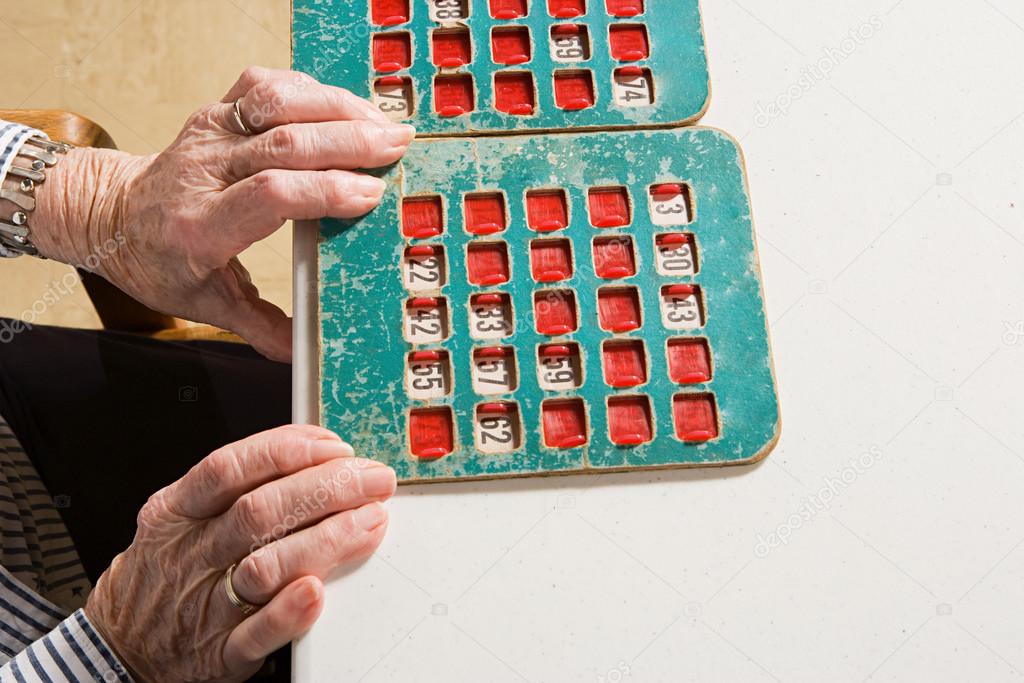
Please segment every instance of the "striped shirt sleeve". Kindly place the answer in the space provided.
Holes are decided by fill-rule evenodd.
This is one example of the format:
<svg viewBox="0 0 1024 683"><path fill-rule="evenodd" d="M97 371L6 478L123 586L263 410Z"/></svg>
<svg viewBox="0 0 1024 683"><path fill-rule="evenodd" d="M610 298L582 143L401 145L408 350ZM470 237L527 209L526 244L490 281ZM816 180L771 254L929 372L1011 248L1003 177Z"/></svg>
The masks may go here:
<svg viewBox="0 0 1024 683"><path fill-rule="evenodd" d="M57 511L57 507L12 431L0 415L0 682L130 681L130 676L82 611L72 611L82 605L91 588L70 537Z"/></svg>
<svg viewBox="0 0 1024 683"><path fill-rule="evenodd" d="M27 646L5 665L0 668L0 683L71 683L94 681L107 683L130 682L132 678L80 609L46 635Z"/></svg>

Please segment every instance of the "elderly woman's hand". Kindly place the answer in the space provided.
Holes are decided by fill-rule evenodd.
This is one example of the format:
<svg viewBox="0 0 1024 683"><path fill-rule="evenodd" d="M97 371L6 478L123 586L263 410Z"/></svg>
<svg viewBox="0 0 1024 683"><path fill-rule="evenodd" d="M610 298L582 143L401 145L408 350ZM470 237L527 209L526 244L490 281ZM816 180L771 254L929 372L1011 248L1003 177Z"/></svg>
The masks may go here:
<svg viewBox="0 0 1024 683"><path fill-rule="evenodd" d="M270 235L288 219L344 218L362 216L378 204L385 186L381 180L355 171L386 166L401 159L415 133L413 127L393 124L368 101L295 72L250 68L218 104L202 108L190 118L174 143L162 153L148 158L102 150L73 150L40 188L32 238L43 255L97 272L134 298L161 312L223 327L239 334L265 355L281 361L290 358L290 321L279 308L262 299L236 256L253 243ZM237 100L242 119L241 126L234 113Z"/></svg>
<svg viewBox="0 0 1024 683"><path fill-rule="evenodd" d="M353 457L351 448L332 433L319 428L291 426L267 432L218 450L193 468L184 478L152 496L138 516L138 532L132 545L117 557L92 592L85 611L138 681L237 681L254 674L266 656L308 630L320 613L323 600L322 578L338 566L370 555L385 534L387 515L380 502L392 496L396 485L395 472L381 464ZM231 583L241 601L264 606L249 617L228 601L224 572L237 562Z"/></svg>

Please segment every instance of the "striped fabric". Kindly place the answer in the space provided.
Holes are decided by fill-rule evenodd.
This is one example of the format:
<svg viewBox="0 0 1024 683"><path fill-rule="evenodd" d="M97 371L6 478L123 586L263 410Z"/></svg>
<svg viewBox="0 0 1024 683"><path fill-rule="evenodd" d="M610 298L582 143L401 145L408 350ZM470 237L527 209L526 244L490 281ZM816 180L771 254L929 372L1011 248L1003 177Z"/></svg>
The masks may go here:
<svg viewBox="0 0 1024 683"><path fill-rule="evenodd" d="M27 138L34 136L48 138L45 134L37 130L21 125L0 120L0 184L2 184L8 173L9 169ZM20 256L19 253L10 251L0 244L0 258L8 258Z"/></svg>
<svg viewBox="0 0 1024 683"><path fill-rule="evenodd" d="M67 611L82 607L91 588L71 539L58 513L57 506L67 506L69 501L51 498L41 480L7 424L0 419L0 540L0 565L19 581Z"/></svg>
<svg viewBox="0 0 1024 683"><path fill-rule="evenodd" d="M0 416L0 666L0 682L131 681L130 676L80 609L68 614L83 605L91 587L69 535L57 511L57 505L67 502L53 500L6 422Z"/></svg>

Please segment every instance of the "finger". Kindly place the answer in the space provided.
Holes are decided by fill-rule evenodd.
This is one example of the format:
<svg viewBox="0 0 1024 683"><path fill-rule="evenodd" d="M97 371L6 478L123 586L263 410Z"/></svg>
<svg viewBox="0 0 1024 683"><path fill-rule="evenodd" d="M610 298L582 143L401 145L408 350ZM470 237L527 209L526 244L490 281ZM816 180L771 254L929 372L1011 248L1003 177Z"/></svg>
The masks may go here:
<svg viewBox="0 0 1024 683"><path fill-rule="evenodd" d="M289 362L292 356L292 320L281 308L262 298L249 273L237 258L232 256L228 261L226 277L229 283L228 296L222 296L215 286L210 289L215 303L208 307L214 324L230 331L241 337L263 356L278 362ZM226 252L225 257L236 252Z"/></svg>
<svg viewBox="0 0 1024 683"><path fill-rule="evenodd" d="M370 120L386 123L391 122L375 105L342 88L321 84L310 77L291 71L289 76L262 80L241 96L240 110L247 125L255 132L261 132L277 126L293 123L307 123L348 120Z"/></svg>
<svg viewBox="0 0 1024 683"><path fill-rule="evenodd" d="M236 178L241 179L269 169L313 170L378 168L394 164L404 155L415 134L415 128L404 124L384 124L366 121L342 121L321 123L293 124L276 127L260 135L247 138L229 152L229 162Z"/></svg>
<svg viewBox="0 0 1024 683"><path fill-rule="evenodd" d="M246 298L245 304L233 306L229 314L220 326L232 332L247 342L259 353L270 360L282 363L291 362L293 348L292 319L279 307L257 295Z"/></svg>
<svg viewBox="0 0 1024 683"><path fill-rule="evenodd" d="M289 584L303 576L314 576L322 580L340 566L365 559L375 551L383 539L387 529L387 513L382 503L374 502L354 510L338 513L309 528L283 538L255 551L240 562L233 572L233 586L242 599L255 604L265 603Z"/></svg>
<svg viewBox="0 0 1024 683"><path fill-rule="evenodd" d="M198 519L210 518L222 514L242 495L268 482L335 459L353 457L352 448L332 432L318 427L302 425L290 425L261 433L219 449L192 468L184 477L162 491L164 502L171 511L182 516Z"/></svg>
<svg viewBox="0 0 1024 683"><path fill-rule="evenodd" d="M237 255L254 243L272 234L288 220L320 219L325 217L342 218L355 218L366 214L379 204L386 186L384 181L368 175L339 170L307 171L267 170L233 184L218 195L212 207L215 213L211 224L225 227L207 235L218 259Z"/></svg>
<svg viewBox="0 0 1024 683"><path fill-rule="evenodd" d="M303 73L280 69L275 69L258 66L251 66L243 70L238 79L221 101L225 103L232 103L244 95L258 83L267 80L283 80L297 74L299 78L313 78Z"/></svg>
<svg viewBox="0 0 1024 683"><path fill-rule="evenodd" d="M264 607L240 623L229 635L223 650L224 663L229 671L243 671L259 665L267 656L296 639L310 629L320 615L324 600L323 583L315 577L304 577L289 584Z"/></svg>
<svg viewBox="0 0 1024 683"><path fill-rule="evenodd" d="M389 498L396 489L396 476L392 469L380 463L358 458L344 458L325 463L266 484L241 496L228 511L209 526L209 533L226 555L235 559L243 556L301 529L308 527L333 514Z"/></svg>

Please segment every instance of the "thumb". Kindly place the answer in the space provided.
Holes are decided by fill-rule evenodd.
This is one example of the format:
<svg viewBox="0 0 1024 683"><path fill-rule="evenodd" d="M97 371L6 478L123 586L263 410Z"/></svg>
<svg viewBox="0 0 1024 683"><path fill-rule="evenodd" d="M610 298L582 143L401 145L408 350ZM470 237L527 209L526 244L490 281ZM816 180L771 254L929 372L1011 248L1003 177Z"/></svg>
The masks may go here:
<svg viewBox="0 0 1024 683"><path fill-rule="evenodd" d="M248 272L236 257L228 265L243 300L228 303L225 328L241 337L261 354L272 360L280 362L290 362L292 357L292 320L281 308L261 297Z"/></svg>
<svg viewBox="0 0 1024 683"><path fill-rule="evenodd" d="M241 308L246 313L237 317L237 321L230 330L241 337L260 353L271 360L286 363L292 360L292 320L281 308L264 299L258 298Z"/></svg>

